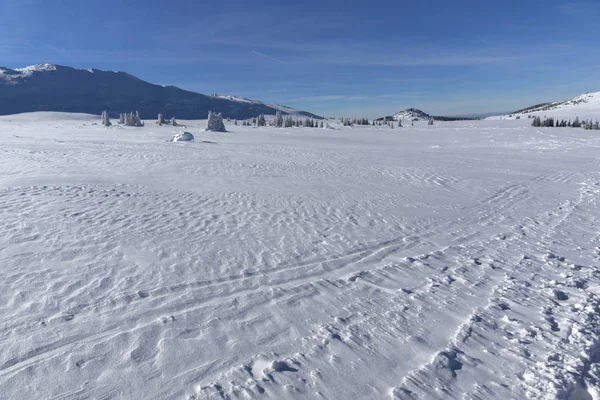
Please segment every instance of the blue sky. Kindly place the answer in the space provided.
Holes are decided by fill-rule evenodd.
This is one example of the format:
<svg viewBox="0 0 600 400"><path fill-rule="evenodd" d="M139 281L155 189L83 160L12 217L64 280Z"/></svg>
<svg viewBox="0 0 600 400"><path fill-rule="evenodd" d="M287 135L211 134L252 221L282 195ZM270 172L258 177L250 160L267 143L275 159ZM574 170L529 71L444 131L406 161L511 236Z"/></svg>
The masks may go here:
<svg viewBox="0 0 600 400"><path fill-rule="evenodd" d="M196 0L174 0L169 2L150 0L88 2L82 1L0 0L0 65L12 68L47 62L78 67L126 71L154 83L175 85L203 93L233 94L287 105L330 116L379 116L414 106L432 114L449 115L506 111L544 101L565 99L587 91L600 91L600 1L536 0L431 0L350 2L346 1L260 2L238 1L204 3Z"/></svg>

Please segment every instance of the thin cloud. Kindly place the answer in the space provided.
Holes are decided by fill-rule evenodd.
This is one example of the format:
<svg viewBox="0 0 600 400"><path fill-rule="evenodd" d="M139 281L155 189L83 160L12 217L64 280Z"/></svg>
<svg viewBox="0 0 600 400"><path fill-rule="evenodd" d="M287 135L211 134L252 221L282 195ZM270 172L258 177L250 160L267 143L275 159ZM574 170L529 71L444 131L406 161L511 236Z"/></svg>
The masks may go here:
<svg viewBox="0 0 600 400"><path fill-rule="evenodd" d="M259 55L266 58L277 62L283 64L287 64L287 63L274 57L269 56L254 50L252 50L252 53Z"/></svg>
<svg viewBox="0 0 600 400"><path fill-rule="evenodd" d="M373 96L344 95L332 95L312 96L302 97L291 99L285 100L290 103L297 102L317 102L340 101L346 101L361 100L383 98L392 98L410 96L421 96L425 94L425 92L405 92L403 93L385 94Z"/></svg>
<svg viewBox="0 0 600 400"><path fill-rule="evenodd" d="M311 96L303 97L287 100L289 102L301 102L324 101L330 101L351 100L358 100L365 99L368 97L360 96L353 96L331 95L325 95L323 96Z"/></svg>

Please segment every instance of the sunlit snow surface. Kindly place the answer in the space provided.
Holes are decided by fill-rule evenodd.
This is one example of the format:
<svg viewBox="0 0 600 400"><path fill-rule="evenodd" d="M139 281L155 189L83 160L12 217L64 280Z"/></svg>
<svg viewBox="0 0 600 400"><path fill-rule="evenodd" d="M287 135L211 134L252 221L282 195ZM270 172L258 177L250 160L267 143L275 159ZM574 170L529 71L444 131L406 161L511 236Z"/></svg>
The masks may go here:
<svg viewBox="0 0 600 400"><path fill-rule="evenodd" d="M228 133L203 132L206 121L177 121L196 137L194 142L168 142L179 129L147 122L144 128L101 127L99 117L71 114L39 113L0 117L0 399L249 399L383 399L598 399L600 370L600 133L581 129L529 127L529 119L422 124L401 128L332 126L337 129L227 127Z"/></svg>

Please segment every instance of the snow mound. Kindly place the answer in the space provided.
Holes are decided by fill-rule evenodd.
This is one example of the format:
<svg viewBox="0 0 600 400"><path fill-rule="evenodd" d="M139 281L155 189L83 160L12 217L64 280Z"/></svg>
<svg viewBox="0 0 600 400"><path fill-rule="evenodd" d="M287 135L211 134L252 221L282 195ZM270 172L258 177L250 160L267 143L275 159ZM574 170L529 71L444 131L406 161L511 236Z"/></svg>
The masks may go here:
<svg viewBox="0 0 600 400"><path fill-rule="evenodd" d="M189 141L193 141L194 139L194 135L189 132L180 132L182 133L178 133L172 137L171 142Z"/></svg>

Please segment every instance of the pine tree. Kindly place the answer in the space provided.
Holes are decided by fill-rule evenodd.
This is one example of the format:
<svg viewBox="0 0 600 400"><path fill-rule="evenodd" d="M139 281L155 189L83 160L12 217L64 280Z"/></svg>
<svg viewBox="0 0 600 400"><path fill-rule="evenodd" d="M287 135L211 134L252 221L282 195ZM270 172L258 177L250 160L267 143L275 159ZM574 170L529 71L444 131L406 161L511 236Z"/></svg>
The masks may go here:
<svg viewBox="0 0 600 400"><path fill-rule="evenodd" d="M125 122L125 115L124 113L120 113L119 117L118 124L124 124Z"/></svg>
<svg viewBox="0 0 600 400"><path fill-rule="evenodd" d="M176 121L175 117L172 117L171 122L172 126L178 126L178 125Z"/></svg>
<svg viewBox="0 0 600 400"><path fill-rule="evenodd" d="M284 122L283 117L280 111L277 111L275 116L274 125L275 127L279 128L283 127Z"/></svg>
<svg viewBox="0 0 600 400"><path fill-rule="evenodd" d="M161 127L164 123L166 123L165 119L162 113L159 113L157 119L157 125L158 123Z"/></svg>
<svg viewBox="0 0 600 400"><path fill-rule="evenodd" d="M110 121L109 117L107 113L107 111L103 111L102 114L102 125L108 127L112 125Z"/></svg>
<svg viewBox="0 0 600 400"><path fill-rule="evenodd" d="M264 116L264 115L261 114L256 120L256 121L257 122L253 121L253 124L257 124L256 125L261 127L263 126L266 126L266 120Z"/></svg>

